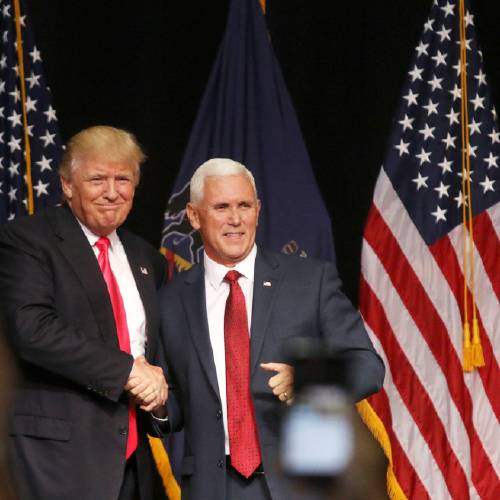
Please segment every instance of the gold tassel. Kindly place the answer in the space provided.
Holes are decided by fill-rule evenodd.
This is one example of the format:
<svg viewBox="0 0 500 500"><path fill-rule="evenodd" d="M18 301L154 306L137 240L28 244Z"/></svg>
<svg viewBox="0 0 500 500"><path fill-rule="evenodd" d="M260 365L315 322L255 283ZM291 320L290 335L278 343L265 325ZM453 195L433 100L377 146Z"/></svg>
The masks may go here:
<svg viewBox="0 0 500 500"><path fill-rule="evenodd" d="M473 331L472 354L472 360L473 366L477 368L485 366L485 362L482 347L480 338L478 320L475 318L473 321Z"/></svg>
<svg viewBox="0 0 500 500"><path fill-rule="evenodd" d="M472 349L470 337L470 327L468 322L464 322L464 330L463 361L463 369L467 372L471 372L474 368L472 356Z"/></svg>

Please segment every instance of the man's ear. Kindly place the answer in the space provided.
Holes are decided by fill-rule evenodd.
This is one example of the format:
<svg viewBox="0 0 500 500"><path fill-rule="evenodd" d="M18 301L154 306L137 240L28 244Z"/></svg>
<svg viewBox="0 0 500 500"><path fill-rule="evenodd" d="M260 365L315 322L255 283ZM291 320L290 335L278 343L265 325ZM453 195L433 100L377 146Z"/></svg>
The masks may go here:
<svg viewBox="0 0 500 500"><path fill-rule="evenodd" d="M62 176L60 176L60 179L63 192L66 199L67 200L71 200L72 198L72 184L70 180L66 179Z"/></svg>
<svg viewBox="0 0 500 500"><path fill-rule="evenodd" d="M260 199L257 199L257 206L256 204L257 210L257 221L256 225L258 225L260 213L261 207L261 203Z"/></svg>
<svg viewBox="0 0 500 500"><path fill-rule="evenodd" d="M194 230L199 230L200 226L198 210L193 205L191 202L188 202L186 206L186 213L189 221Z"/></svg>

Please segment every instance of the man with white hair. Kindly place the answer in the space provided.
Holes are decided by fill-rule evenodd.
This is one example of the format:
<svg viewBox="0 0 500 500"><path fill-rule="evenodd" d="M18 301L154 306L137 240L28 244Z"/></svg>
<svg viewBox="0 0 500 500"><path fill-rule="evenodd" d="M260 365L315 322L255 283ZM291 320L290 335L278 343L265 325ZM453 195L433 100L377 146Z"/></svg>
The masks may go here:
<svg viewBox="0 0 500 500"><path fill-rule="evenodd" d="M276 473L273 458L279 443L279 412L294 399L294 373L286 358L291 340L300 336L322 338L336 356L345 357L349 367L349 388L354 398L360 399L380 389L383 380L384 368L367 335L360 317L340 290L340 282L335 267L329 263L268 252L255 245L256 231L261 208L252 174L241 164L232 160L215 158L202 164L191 178L190 197L186 210L191 226L200 232L204 245L203 262L178 275L163 290L161 296L161 329L170 393L165 412L154 412L167 420L162 426L167 432L185 428L185 449L182 467L182 496L189 500L251 500L288 498L286 482Z"/></svg>

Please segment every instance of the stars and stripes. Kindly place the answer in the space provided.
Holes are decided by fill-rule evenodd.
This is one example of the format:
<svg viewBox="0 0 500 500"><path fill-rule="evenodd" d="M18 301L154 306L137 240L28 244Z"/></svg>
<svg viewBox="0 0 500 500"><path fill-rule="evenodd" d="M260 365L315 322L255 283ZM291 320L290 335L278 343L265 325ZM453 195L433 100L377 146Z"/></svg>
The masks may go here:
<svg viewBox="0 0 500 500"><path fill-rule="evenodd" d="M374 344L386 362L387 376L383 391L368 400L383 425L377 432L388 438L385 447L392 460L390 489L394 498L404 495L410 499L445 498L500 498L500 393L499 388L500 330L498 326L500 291L498 264L500 260L500 209L499 130L474 29L474 18L466 2L464 11L468 124L468 151L470 158L470 194L462 191L462 134L462 88L460 56L459 1L435 0L414 55L389 143L385 161L378 179L364 235L360 300L360 308ZM464 251L469 263L467 284L473 269L475 286L465 290L470 308L472 295L475 300L485 366L468 373L463 368L464 279ZM468 245L464 248L463 204L473 212L473 262Z"/></svg>
<svg viewBox="0 0 500 500"><path fill-rule="evenodd" d="M51 104L50 92L45 83L42 72L42 56L34 42L28 23L27 16L23 14L19 20L21 29L24 78L26 95L24 106L27 119L26 126L30 149L29 161L31 174L28 178L22 94L16 35L16 18L14 0L0 0L1 55L0 60L0 223L28 213L28 190L32 188L34 207L34 211L43 207L57 204L60 200L60 188L57 167L62 150L58 129L57 115Z"/></svg>

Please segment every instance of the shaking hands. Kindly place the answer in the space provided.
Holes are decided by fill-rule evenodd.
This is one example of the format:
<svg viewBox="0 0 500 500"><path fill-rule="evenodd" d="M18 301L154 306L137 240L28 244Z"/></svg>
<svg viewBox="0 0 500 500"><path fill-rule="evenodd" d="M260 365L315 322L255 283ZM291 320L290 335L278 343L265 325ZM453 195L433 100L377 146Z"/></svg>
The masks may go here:
<svg viewBox="0 0 500 500"><path fill-rule="evenodd" d="M124 388L134 398L141 409L145 411L150 412L164 405L168 397L168 386L165 379L162 368L149 364L143 355L134 360L131 372Z"/></svg>

